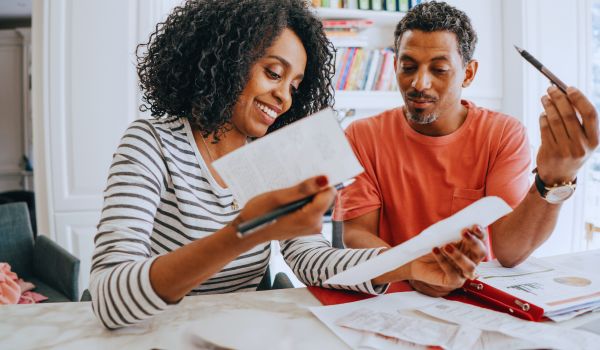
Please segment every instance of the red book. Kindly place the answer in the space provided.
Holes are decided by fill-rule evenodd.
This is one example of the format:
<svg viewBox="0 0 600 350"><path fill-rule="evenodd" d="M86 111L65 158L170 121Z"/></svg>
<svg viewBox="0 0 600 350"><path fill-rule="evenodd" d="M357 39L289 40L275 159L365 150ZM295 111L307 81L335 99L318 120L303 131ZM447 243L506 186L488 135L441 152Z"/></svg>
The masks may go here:
<svg viewBox="0 0 600 350"><path fill-rule="evenodd" d="M462 289L457 290L445 297L445 299L462 302L472 305L505 313L530 321L542 321L544 310L537 306L526 302L477 280L469 280L464 284ZM332 305L358 301L374 297L373 295L350 291L327 289L313 286L309 286L308 289L323 305ZM386 294L409 291L413 290L407 282L397 282L391 284Z"/></svg>

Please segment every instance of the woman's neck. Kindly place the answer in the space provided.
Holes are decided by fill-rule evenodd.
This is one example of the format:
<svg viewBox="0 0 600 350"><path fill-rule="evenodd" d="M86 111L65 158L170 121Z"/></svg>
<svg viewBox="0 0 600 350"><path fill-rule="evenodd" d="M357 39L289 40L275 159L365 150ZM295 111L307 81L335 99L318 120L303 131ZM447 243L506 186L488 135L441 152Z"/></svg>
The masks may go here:
<svg viewBox="0 0 600 350"><path fill-rule="evenodd" d="M247 137L238 131L234 129L229 130L219 136L219 140L215 142L214 136L211 132L207 137L203 137L201 129L193 128L193 135L199 149L203 149L207 152L208 159L204 158L210 163L243 146L247 143Z"/></svg>

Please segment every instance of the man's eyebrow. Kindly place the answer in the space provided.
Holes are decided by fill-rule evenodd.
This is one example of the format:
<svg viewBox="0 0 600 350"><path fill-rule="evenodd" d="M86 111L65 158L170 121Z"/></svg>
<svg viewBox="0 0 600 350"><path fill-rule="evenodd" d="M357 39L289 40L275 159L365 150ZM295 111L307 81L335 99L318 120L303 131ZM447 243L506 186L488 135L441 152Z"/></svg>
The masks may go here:
<svg viewBox="0 0 600 350"><path fill-rule="evenodd" d="M291 68L291 64L284 58L280 56L276 55L269 55L265 57L267 58L271 58L276 59L282 63L287 69ZM300 74L296 77L299 79L303 79L304 78L304 74Z"/></svg>
<svg viewBox="0 0 600 350"><path fill-rule="evenodd" d="M441 55L432 58L431 61L450 61L449 57L446 55ZM400 60L403 61L408 61L415 62L415 59L410 56L404 54L400 56Z"/></svg>
<svg viewBox="0 0 600 350"><path fill-rule="evenodd" d="M400 56L399 60L404 61L410 61L414 62L415 60L411 57L405 54L404 54Z"/></svg>

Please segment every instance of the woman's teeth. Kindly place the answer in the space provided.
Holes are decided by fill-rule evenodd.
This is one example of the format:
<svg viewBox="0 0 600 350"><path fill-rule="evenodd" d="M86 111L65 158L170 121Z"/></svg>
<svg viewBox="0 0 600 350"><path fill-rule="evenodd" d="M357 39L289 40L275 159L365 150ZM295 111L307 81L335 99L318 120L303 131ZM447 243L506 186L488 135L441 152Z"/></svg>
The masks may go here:
<svg viewBox="0 0 600 350"><path fill-rule="evenodd" d="M266 113L269 116L274 119L277 118L277 113L273 110L266 106L258 102L255 102L259 109Z"/></svg>

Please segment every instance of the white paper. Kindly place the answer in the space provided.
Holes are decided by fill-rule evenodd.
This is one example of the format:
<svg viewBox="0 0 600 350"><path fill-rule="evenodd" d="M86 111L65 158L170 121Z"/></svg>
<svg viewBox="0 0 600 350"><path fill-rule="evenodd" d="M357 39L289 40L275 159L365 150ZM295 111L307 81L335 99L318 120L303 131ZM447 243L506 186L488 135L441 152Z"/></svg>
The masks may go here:
<svg viewBox="0 0 600 350"><path fill-rule="evenodd" d="M361 332L336 325L337 320L350 313L361 308L366 308L375 312L383 312L391 310L404 311L417 317L423 317L423 316L411 310L429 305L439 300L416 292L403 292L383 295L361 301L343 304L327 306L313 307L309 308L311 312L335 334L353 349L373 347L376 342L378 344L376 348L381 349L395 349L402 348L413 349L426 348L405 342L394 342L387 339L375 336L371 333Z"/></svg>
<svg viewBox="0 0 600 350"><path fill-rule="evenodd" d="M424 307L418 310L428 315L450 322L487 331L498 332L513 337L526 340L538 348L569 349L590 349L600 343L600 336L587 332L560 327L553 325L526 321L506 314L493 311L458 302L441 299L438 303Z"/></svg>
<svg viewBox="0 0 600 350"><path fill-rule="evenodd" d="M429 227L413 238L369 260L342 272L325 281L326 284L335 285L356 285L395 269L430 252L434 247L443 245L461 239L461 231L474 225L486 227L513 210L499 197L489 196L479 200L450 217L436 223Z"/></svg>
<svg viewBox="0 0 600 350"><path fill-rule="evenodd" d="M439 346L445 349L467 349L472 347L478 340L481 333L478 329L466 329L456 325L414 317L411 315L405 315L395 310L389 310L385 312L375 311L365 308L361 308L339 318L335 323L339 326L371 333L389 338L393 341L396 339L415 344L427 346Z"/></svg>
<svg viewBox="0 0 600 350"><path fill-rule="evenodd" d="M560 317L556 320L569 319L569 315L583 309L588 309L600 306L600 276L583 272L536 258L531 257L515 268L504 268L496 261L482 263L477 269L481 281L523 300L527 301L543 308L546 316L557 316L565 313L565 317Z"/></svg>
<svg viewBox="0 0 600 350"><path fill-rule="evenodd" d="M214 167L231 190L233 195L241 206L245 205L248 200L262 193L292 186L308 178L319 175L326 175L332 185L337 184L354 177L363 172L362 167L355 156L338 122L332 109L328 108L315 114L295 122L257 140L220 158L213 163Z"/></svg>

